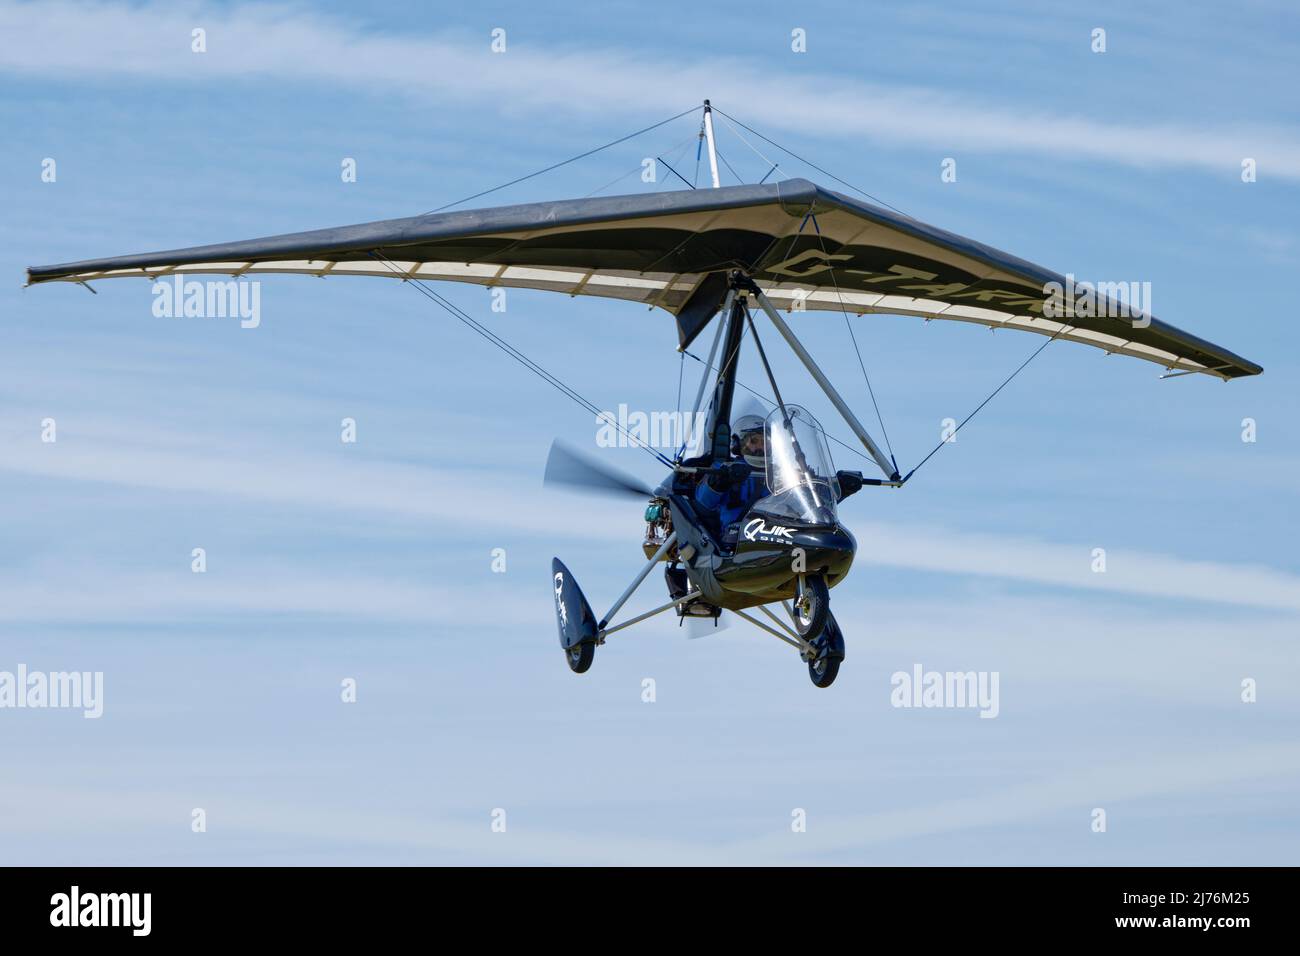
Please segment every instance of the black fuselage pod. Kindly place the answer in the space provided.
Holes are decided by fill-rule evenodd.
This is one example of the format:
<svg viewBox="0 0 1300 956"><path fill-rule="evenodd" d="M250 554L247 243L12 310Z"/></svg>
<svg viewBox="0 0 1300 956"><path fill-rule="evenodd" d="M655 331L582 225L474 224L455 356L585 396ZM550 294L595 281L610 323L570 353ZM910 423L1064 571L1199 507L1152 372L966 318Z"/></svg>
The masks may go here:
<svg viewBox="0 0 1300 956"><path fill-rule="evenodd" d="M713 576L724 592L723 608L737 609L794 598L799 573L823 575L828 586L836 585L849 571L856 552L856 541L851 533L841 525L817 528L781 525L773 522L752 518L742 524L733 554L719 557Z"/></svg>

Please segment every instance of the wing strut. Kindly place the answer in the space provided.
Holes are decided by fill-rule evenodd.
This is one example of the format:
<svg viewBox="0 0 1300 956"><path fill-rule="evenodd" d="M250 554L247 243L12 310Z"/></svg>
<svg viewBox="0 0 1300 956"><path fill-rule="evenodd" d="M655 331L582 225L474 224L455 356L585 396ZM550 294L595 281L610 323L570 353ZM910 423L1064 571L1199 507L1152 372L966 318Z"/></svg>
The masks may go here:
<svg viewBox="0 0 1300 956"><path fill-rule="evenodd" d="M887 477L885 484L901 485L900 475L890 460L878 446L839 394L763 292L751 280L747 280L747 288L795 354L800 360Z"/></svg>

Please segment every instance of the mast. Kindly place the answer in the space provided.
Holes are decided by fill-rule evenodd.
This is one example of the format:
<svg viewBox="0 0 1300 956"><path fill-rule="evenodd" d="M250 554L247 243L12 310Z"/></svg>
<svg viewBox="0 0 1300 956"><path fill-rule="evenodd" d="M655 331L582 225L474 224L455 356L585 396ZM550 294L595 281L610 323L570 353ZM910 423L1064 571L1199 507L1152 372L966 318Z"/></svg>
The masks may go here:
<svg viewBox="0 0 1300 956"><path fill-rule="evenodd" d="M703 118L705 135L707 143L713 188L719 188L720 184L712 118L710 101L706 99L703 104Z"/></svg>
<svg viewBox="0 0 1300 956"><path fill-rule="evenodd" d="M733 283L730 288L721 307L718 333L700 382L700 393L696 401L697 411L710 373L714 352L722 340L723 352L714 383L712 395L708 410L703 442L700 447L701 455L692 461L712 463L730 458L730 415L735 383L735 367L739 358L738 352L743 333L744 308ZM703 134L707 143L713 189L720 187L710 101L706 99L703 103Z"/></svg>
<svg viewBox="0 0 1300 956"><path fill-rule="evenodd" d="M744 332L745 305L742 296L734 293L728 297L730 309L724 336L723 352L721 357L709 419L707 423L709 442L708 452L711 463L724 462L731 458L731 433L730 424L740 347Z"/></svg>

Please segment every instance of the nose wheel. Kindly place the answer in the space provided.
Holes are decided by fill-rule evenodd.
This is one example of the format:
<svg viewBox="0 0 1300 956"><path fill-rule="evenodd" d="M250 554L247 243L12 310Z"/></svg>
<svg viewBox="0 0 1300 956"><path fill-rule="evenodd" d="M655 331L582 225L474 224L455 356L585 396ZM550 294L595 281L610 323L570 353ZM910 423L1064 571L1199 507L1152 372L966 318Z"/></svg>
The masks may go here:
<svg viewBox="0 0 1300 956"><path fill-rule="evenodd" d="M836 679L841 661L828 658L823 655L813 660L808 662L809 675L813 684L820 688L829 687Z"/></svg>
<svg viewBox="0 0 1300 956"><path fill-rule="evenodd" d="M822 575L804 575L799 578L790 611L795 630L813 649L805 653L810 679L815 686L822 688L829 687L836 679L844 654L843 636L829 608L829 589Z"/></svg>
<svg viewBox="0 0 1300 956"><path fill-rule="evenodd" d="M842 658L832 656L827 635L823 634L818 640L812 643L817 651L816 656L808 660L807 664L810 679L814 685L820 688L829 687L835 680L838 674Z"/></svg>
<svg viewBox="0 0 1300 956"><path fill-rule="evenodd" d="M835 681L845 654L844 638L833 615L828 614L822 633L815 639L810 641L815 651L815 655L808 658L807 663L810 679L815 686L822 688L828 687Z"/></svg>
<svg viewBox="0 0 1300 956"><path fill-rule="evenodd" d="M797 585L795 598L792 605L792 619L799 636L812 643L822 634L830 614L829 607L829 589L822 575L801 575Z"/></svg>

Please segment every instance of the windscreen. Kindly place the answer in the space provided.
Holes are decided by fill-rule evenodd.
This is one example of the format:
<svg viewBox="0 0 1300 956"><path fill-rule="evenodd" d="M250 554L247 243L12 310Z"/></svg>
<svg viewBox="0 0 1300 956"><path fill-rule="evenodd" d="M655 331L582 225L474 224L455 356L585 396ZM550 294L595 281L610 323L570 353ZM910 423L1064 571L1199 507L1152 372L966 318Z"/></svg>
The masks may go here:
<svg viewBox="0 0 1300 956"><path fill-rule="evenodd" d="M801 406L787 405L773 411L766 420L766 478L769 494L757 502L752 511L790 522L818 526L835 524L838 483L824 433L816 419Z"/></svg>

